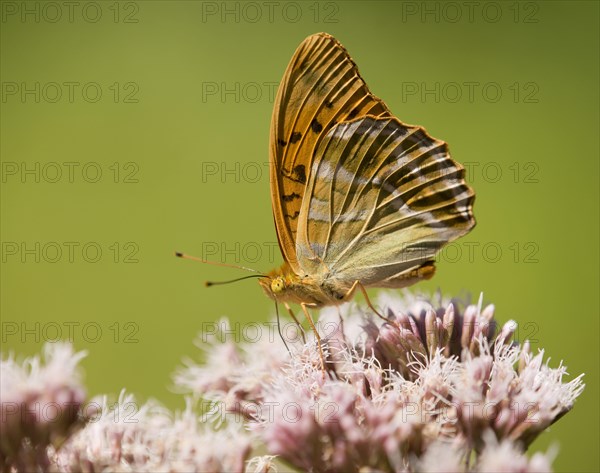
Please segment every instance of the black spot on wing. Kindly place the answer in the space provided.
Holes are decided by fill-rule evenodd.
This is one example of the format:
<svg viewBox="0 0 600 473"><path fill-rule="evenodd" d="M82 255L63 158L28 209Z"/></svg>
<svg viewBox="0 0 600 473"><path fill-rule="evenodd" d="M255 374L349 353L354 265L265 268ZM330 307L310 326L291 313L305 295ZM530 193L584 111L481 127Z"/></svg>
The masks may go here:
<svg viewBox="0 0 600 473"><path fill-rule="evenodd" d="M297 219L299 215L299 211L294 211L296 212L292 215L286 214L286 217L292 220L293 220Z"/></svg>
<svg viewBox="0 0 600 473"><path fill-rule="evenodd" d="M347 119L353 119L358 113L358 108L357 110L356 108L349 112Z"/></svg>
<svg viewBox="0 0 600 473"><path fill-rule="evenodd" d="M307 183L306 182L306 170L304 165L300 163L300 165L295 166L293 170L293 179L303 184Z"/></svg>
<svg viewBox="0 0 600 473"><path fill-rule="evenodd" d="M278 143L281 147L285 147L287 144L287 142L281 139L278 139Z"/></svg>
<svg viewBox="0 0 600 473"><path fill-rule="evenodd" d="M293 144L300 140L302 136L302 133L296 131L291 134L289 142Z"/></svg>
<svg viewBox="0 0 600 473"><path fill-rule="evenodd" d="M323 128L321 124L316 120L318 119L313 119L310 126L311 126L312 131L316 133L320 133L321 132Z"/></svg>
<svg viewBox="0 0 600 473"><path fill-rule="evenodd" d="M294 200L295 199L300 198L300 195L294 192L292 194L286 195L281 195L282 200L286 202L290 202Z"/></svg>

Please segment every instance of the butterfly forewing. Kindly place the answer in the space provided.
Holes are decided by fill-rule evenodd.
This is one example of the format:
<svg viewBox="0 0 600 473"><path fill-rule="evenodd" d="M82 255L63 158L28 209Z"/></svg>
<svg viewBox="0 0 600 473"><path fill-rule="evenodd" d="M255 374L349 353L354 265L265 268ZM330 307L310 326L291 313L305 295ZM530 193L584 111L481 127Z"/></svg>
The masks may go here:
<svg viewBox="0 0 600 473"><path fill-rule="evenodd" d="M296 249L301 270L307 274L320 275L322 279L333 279L340 287L349 288L356 279L366 286L395 287L406 285L406 274L432 259L437 251L445 244L468 232L475 224L472 212L474 194L464 179L464 168L450 158L446 143L432 138L421 128L403 124L398 119L367 116L335 125L324 136L314 154L310 176L300 214Z"/></svg>
<svg viewBox="0 0 600 473"><path fill-rule="evenodd" d="M313 157L321 141L336 124L344 121L367 116L390 117L390 112L382 101L371 94L359 74L355 64L341 44L329 35L320 32L305 39L297 49L288 66L278 90L271 124L270 153L271 191L273 211L279 242L284 258L296 273L300 272L296 254L296 236L304 193L310 174Z"/></svg>

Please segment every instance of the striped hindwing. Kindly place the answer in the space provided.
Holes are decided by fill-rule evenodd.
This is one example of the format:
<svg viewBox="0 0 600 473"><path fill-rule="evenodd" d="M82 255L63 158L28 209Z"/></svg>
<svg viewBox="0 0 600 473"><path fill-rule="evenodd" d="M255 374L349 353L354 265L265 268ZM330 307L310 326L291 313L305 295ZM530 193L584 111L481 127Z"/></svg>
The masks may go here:
<svg viewBox="0 0 600 473"><path fill-rule="evenodd" d="M403 124L396 118L379 118L370 116L337 124L326 134L316 150L301 212L301 220L298 228L297 249L300 266L304 272L346 290L358 279L364 286L387 287L401 287L409 284L407 276L424 263L430 262L443 245L467 233L476 224L472 212L474 193L464 180L464 168L449 157L447 143L431 138L423 128Z"/></svg>
<svg viewBox="0 0 600 473"><path fill-rule="evenodd" d="M284 258L296 273L300 271L297 261L295 244L301 206L315 152L324 136L339 122L368 115L384 117L391 115L384 103L370 93L351 58L341 44L330 35L319 33L309 37L302 42L291 59L278 90L272 118L270 142L270 174L272 206L279 244Z"/></svg>

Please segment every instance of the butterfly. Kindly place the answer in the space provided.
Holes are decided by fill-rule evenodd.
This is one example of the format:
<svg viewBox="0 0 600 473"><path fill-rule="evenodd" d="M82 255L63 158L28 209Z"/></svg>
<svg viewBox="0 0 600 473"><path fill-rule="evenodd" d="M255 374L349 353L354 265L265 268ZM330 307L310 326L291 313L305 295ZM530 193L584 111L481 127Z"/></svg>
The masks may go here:
<svg viewBox="0 0 600 473"><path fill-rule="evenodd" d="M444 245L469 232L476 225L472 210L475 194L465 181L465 169L450 157L446 143L433 138L421 127L405 124L393 115L383 101L371 93L346 49L331 34L319 33L307 37L297 49L288 65L278 90L272 117L270 136L270 176L272 209L279 244L284 261L283 265L267 274L254 275L268 297L284 304L297 323L289 303L299 303L316 335L323 363L320 339L308 309L341 304L351 299L357 289L362 291L370 308L381 316L369 300L366 288L402 288L433 276L435 255Z"/></svg>
<svg viewBox="0 0 600 473"><path fill-rule="evenodd" d="M344 303L359 289L366 295L365 287L400 288L432 277L435 271L434 258L442 246L467 233L476 225L472 210L475 194L465 181L465 169L450 157L446 143L430 137L423 128L405 124L393 115L383 101L371 93L346 49L331 34L319 33L307 37L297 49L288 65L278 90L272 116L270 140L270 173L272 208L279 244L285 264L258 280L265 293L276 301L298 303L304 306L319 307Z"/></svg>

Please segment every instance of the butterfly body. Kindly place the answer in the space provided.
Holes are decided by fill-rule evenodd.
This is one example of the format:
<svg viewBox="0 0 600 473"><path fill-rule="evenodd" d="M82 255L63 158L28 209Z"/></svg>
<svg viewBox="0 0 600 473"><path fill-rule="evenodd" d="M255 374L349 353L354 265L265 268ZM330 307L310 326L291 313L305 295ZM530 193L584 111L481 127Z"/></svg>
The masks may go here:
<svg viewBox="0 0 600 473"><path fill-rule="evenodd" d="M267 295L271 298L279 302L284 302L300 304L308 304L314 307L319 307L331 305L337 305L346 301L345 297L348 291L344 291L342 286L336 286L331 279L306 275L300 276L293 271L286 262L281 267L269 273L268 277L259 279L259 283Z"/></svg>
<svg viewBox="0 0 600 473"><path fill-rule="evenodd" d="M316 308L327 306L343 304L352 298L355 285L359 280L340 279L328 271L323 275L315 277L307 275L299 276L291 269L288 263L284 263L281 267L272 271L264 278L259 279L259 283L267 296L278 302L289 302L299 304L304 303ZM393 287L399 288L408 286L420 280L429 279L433 276L435 269L433 262L427 262L417 268L412 269L395 279Z"/></svg>

